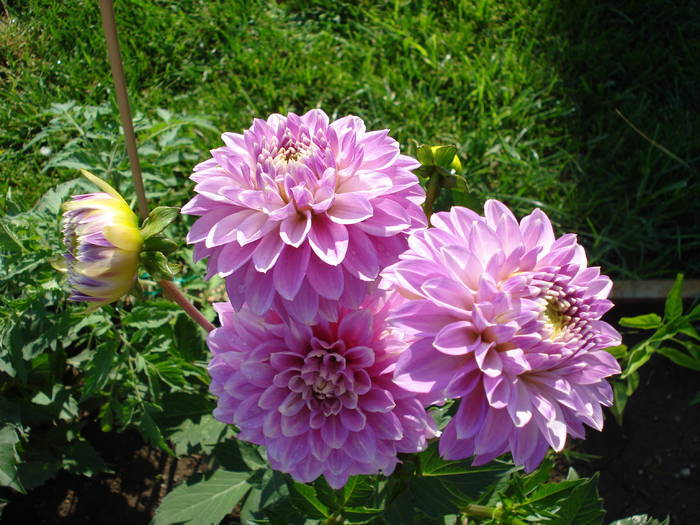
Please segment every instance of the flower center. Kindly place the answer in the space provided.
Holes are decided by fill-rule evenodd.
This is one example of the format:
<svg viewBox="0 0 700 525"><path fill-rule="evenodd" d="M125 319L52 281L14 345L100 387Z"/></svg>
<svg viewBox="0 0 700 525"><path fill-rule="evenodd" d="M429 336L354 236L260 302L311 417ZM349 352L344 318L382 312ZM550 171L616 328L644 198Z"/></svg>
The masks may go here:
<svg viewBox="0 0 700 525"><path fill-rule="evenodd" d="M543 302L542 319L549 332L550 339L555 339L564 333L573 323L573 314L575 313L576 307L567 299L566 294L560 287L556 286L544 293Z"/></svg>

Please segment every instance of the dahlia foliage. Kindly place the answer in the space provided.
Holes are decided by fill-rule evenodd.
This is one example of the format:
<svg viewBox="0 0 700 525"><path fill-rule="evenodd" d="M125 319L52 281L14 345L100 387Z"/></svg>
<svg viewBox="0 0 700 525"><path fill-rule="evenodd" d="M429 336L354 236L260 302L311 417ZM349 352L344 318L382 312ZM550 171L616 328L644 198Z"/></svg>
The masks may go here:
<svg viewBox="0 0 700 525"><path fill-rule="evenodd" d="M366 298L359 309L348 309L337 303L333 322L322 320L310 326L290 319L284 321L274 311L260 317L245 307L237 313L228 302L216 304L222 326L209 333L208 343L214 356L209 366L212 392L220 398L214 415L221 421L234 424L240 429L238 438L265 446L271 467L291 474L298 481L310 482L322 474L333 488L342 488L350 475L382 473L389 476L396 466L398 452L416 452L425 449L427 439L436 435L432 420L417 397L393 381L394 367L406 344L403 333L386 325L386 315L403 298L378 292Z"/></svg>
<svg viewBox="0 0 700 525"><path fill-rule="evenodd" d="M66 251L64 255L71 293L69 301L83 301L91 303L89 310L93 310L117 300L131 288L136 278L140 251L143 241L136 216L118 192L105 182L84 170L82 174L103 191L98 193L93 193L73 196L72 200L63 204L63 232Z"/></svg>
<svg viewBox="0 0 700 525"><path fill-rule="evenodd" d="M303 322L313 322L319 312L327 317L334 312L336 302L351 308L357 307L382 268L393 262L406 247L406 236L412 230L426 226L426 220L420 206L426 196L412 170L420 166L415 160L400 153L398 143L389 136L387 130L366 132L363 121L353 115L331 122L323 111L316 109L301 116L272 114L266 121L258 119L242 134L226 133L222 136L225 146L212 150L212 158L198 165L192 177L197 195L183 208L182 213L200 216L186 238L195 245L195 259L208 258L208 275L225 276L230 303L239 311L245 302L251 311L262 315L272 307Z"/></svg>
<svg viewBox="0 0 700 525"><path fill-rule="evenodd" d="M474 456L474 465L481 465L508 451L516 463L531 471L540 463L548 447L561 451L568 435L584 438L584 423L600 430L603 424L601 405L610 406L614 397L605 377L621 372L617 361L604 349L621 343L619 334L600 317L613 306L606 298L613 283L596 268L588 268L585 253L572 233L556 239L547 216L538 209L519 223L503 204L492 199L485 204L485 218L463 207L432 215L433 228L414 233L400 261L386 269L383 276L410 300L392 314L394 324L414 334L417 339L399 359L394 378L399 385L437 401L448 398L461 399L457 413L444 430L439 443L441 455L448 460Z"/></svg>

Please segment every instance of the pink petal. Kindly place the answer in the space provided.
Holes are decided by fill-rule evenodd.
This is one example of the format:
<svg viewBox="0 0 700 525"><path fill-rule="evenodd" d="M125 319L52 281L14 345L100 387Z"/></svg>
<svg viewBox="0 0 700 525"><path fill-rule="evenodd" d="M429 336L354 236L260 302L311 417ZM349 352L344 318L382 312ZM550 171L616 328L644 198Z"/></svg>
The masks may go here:
<svg viewBox="0 0 700 525"><path fill-rule="evenodd" d="M302 211L304 212L294 214L280 222L280 237L285 243L294 247L299 247L307 237L312 225L311 215L309 211Z"/></svg>
<svg viewBox="0 0 700 525"><path fill-rule="evenodd" d="M324 215L318 215L314 217L312 227L309 233L309 243L316 254L320 259L326 263L334 266L340 264L345 257L348 246L348 233L347 228L343 225L334 223Z"/></svg>
<svg viewBox="0 0 700 525"><path fill-rule="evenodd" d="M263 238L258 244L252 256L253 263L256 269L260 272L266 273L271 268L275 265L285 245L277 234L271 233Z"/></svg>
<svg viewBox="0 0 700 525"><path fill-rule="evenodd" d="M443 353L450 355L463 355L469 352L469 347L475 343L479 336L474 333L474 328L471 323L464 321L459 321L445 326L440 330L436 336L433 344L436 349Z"/></svg>
<svg viewBox="0 0 700 525"><path fill-rule="evenodd" d="M326 212L332 221L341 224L353 224L364 220L372 216L373 212L372 206L368 198L361 194L355 193L343 193L336 194L332 204Z"/></svg>
<svg viewBox="0 0 700 525"><path fill-rule="evenodd" d="M274 267L273 276L273 282L276 290L282 297L290 301L294 299L302 286L307 269L311 250L306 244L298 248L287 247L283 250L278 262Z"/></svg>
<svg viewBox="0 0 700 525"><path fill-rule="evenodd" d="M344 283L343 270L341 266L330 266L319 261L314 261L310 266L310 270L307 275L308 281L321 296L331 300L337 300L341 297L344 287Z"/></svg>

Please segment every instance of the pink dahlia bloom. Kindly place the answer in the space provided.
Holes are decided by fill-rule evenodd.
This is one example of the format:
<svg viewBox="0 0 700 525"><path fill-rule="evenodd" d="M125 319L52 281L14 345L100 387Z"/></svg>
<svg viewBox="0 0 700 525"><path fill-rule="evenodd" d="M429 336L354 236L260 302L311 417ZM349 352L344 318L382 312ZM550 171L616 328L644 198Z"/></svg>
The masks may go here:
<svg viewBox="0 0 700 525"><path fill-rule="evenodd" d="M226 133L222 136L225 146L212 151L213 158L197 165L192 176L197 194L183 209L182 213L200 216L186 238L195 245L195 259L208 258L209 277L216 274L226 278L229 299L237 311L246 302L253 313L264 314L269 308L284 309L303 322L312 322L318 312L332 311L335 300L354 309L362 299L370 282L374 281L382 268L394 262L406 247L406 234L413 229L426 226L426 220L420 206L425 196L416 176L410 172L420 164L410 157L400 154L398 143L389 136L387 130L367 132L361 118L348 116L331 123L323 111L315 109L302 116L273 114L266 121L258 119L242 134Z"/></svg>
<svg viewBox="0 0 700 525"><path fill-rule="evenodd" d="M382 473L388 475L394 470L399 452L418 452L426 447L426 439L435 436L434 425L416 395L403 389L392 381L396 360L406 346L401 333L386 326L385 319L389 308L401 298L396 294L389 301L380 292L368 298L357 311L338 307L336 322L321 321L312 326L292 321L285 325L274 312L260 318L245 308L236 313L228 302L216 305L223 326L209 333L208 344L214 355L209 367L211 390L219 399L214 415L223 422L234 424L241 430L237 438L265 446L271 467L291 474L298 481L310 482L322 474L333 488L342 488L350 475Z"/></svg>
<svg viewBox="0 0 700 525"><path fill-rule="evenodd" d="M409 390L431 396L433 400L461 398L459 408L440 438L440 452L447 460L475 456L474 465L481 465L510 450L516 463L531 471L540 463L548 447L561 451L567 435L584 438L584 423L600 430L603 424L601 405L610 406L614 396L605 378L621 371L614 357L603 349L620 343L620 335L600 317L613 306L606 298L613 283L595 267L588 268L585 253L572 233L555 239L549 219L538 209L518 223L512 213L499 201L491 200L485 204L485 218L463 207L431 216L433 228L415 233L409 240L410 249L396 263L385 270L383 276L411 300L394 312L392 321L403 328L412 330L419 339L398 359L395 380Z"/></svg>

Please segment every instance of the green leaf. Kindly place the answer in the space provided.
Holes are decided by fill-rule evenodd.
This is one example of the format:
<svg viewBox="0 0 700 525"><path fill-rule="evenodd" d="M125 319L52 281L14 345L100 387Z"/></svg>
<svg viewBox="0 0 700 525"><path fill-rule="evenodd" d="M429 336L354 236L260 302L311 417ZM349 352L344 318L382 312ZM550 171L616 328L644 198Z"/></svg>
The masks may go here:
<svg viewBox="0 0 700 525"><path fill-rule="evenodd" d="M107 470L107 466L95 448L89 442L77 440L70 443L65 450L65 456L63 460L63 467L72 473L92 476L96 474Z"/></svg>
<svg viewBox="0 0 700 525"><path fill-rule="evenodd" d="M161 279L172 280L174 276L172 270L168 264L167 258L163 253L156 251L144 251L139 254L140 263L142 264L144 268L154 279L159 280Z"/></svg>
<svg viewBox="0 0 700 525"><path fill-rule="evenodd" d="M122 320L123 324L131 326L138 329L152 329L163 325L167 323L174 317L182 312L181 308L177 305L168 301L162 300L158 301L149 301L146 305L134 307L130 313L124 316Z"/></svg>
<svg viewBox="0 0 700 525"><path fill-rule="evenodd" d="M115 351L116 345L116 341L109 341L99 345L96 350L94 355L88 366L82 390L81 402L91 397L102 389L106 384L113 369L113 364L116 356Z"/></svg>
<svg viewBox="0 0 700 525"><path fill-rule="evenodd" d="M309 517L316 518L325 518L329 517L331 513L329 508L319 498L314 486L296 482L289 480L288 485L292 503Z"/></svg>
<svg viewBox="0 0 700 525"><path fill-rule="evenodd" d="M670 347L659 347L656 351L660 354L666 357L676 364L693 370L700 371L700 359L696 359L680 351Z"/></svg>
<svg viewBox="0 0 700 525"><path fill-rule="evenodd" d="M577 484L570 493L557 502L559 506L556 519L552 520L552 525L596 525L602 523L605 512L603 509L603 501L598 494L598 474L596 473L592 478L577 480L573 482L561 482L564 483L575 483Z"/></svg>
<svg viewBox="0 0 700 525"><path fill-rule="evenodd" d="M159 233L178 217L180 212L179 208L173 207L168 207L160 206L151 211L148 217L144 222L141 231L144 238L147 239Z"/></svg>
<svg viewBox="0 0 700 525"><path fill-rule="evenodd" d="M654 346L647 341L635 346L632 350L627 363L627 367L622 374L620 378L625 379L635 372L650 359L654 352Z"/></svg>
<svg viewBox="0 0 700 525"><path fill-rule="evenodd" d="M200 476L194 476L178 486L164 498L155 515L152 524L157 525L186 524L190 523L198 525L218 525L226 515L232 511L236 505L247 493L251 488L248 482L250 474L246 472L233 472L220 469L208 477Z"/></svg>
<svg viewBox="0 0 700 525"><path fill-rule="evenodd" d="M171 455L175 455L165 440L163 434L151 415L151 412L157 413L157 409L153 405L147 404L145 409L142 414L141 419L138 425L138 428L145 441L154 446L157 447Z"/></svg>
<svg viewBox="0 0 700 525"><path fill-rule="evenodd" d="M159 235L158 235L147 238L145 241L142 248L142 251L156 251L161 252L166 255L169 255L177 249L178 245L177 243Z"/></svg>
<svg viewBox="0 0 700 525"><path fill-rule="evenodd" d="M675 282L666 298L664 312L664 320L668 322L682 315L682 300L681 296L683 280L683 274L678 274Z"/></svg>
<svg viewBox="0 0 700 525"><path fill-rule="evenodd" d="M8 486L20 492L25 492L17 476L17 468L19 461L19 456L16 447L20 439L13 425L5 424L0 429L0 486Z"/></svg>
<svg viewBox="0 0 700 525"><path fill-rule="evenodd" d="M662 319L658 314L650 313L634 317L624 317L620 319L619 324L624 327L640 329L655 329L661 326Z"/></svg>

